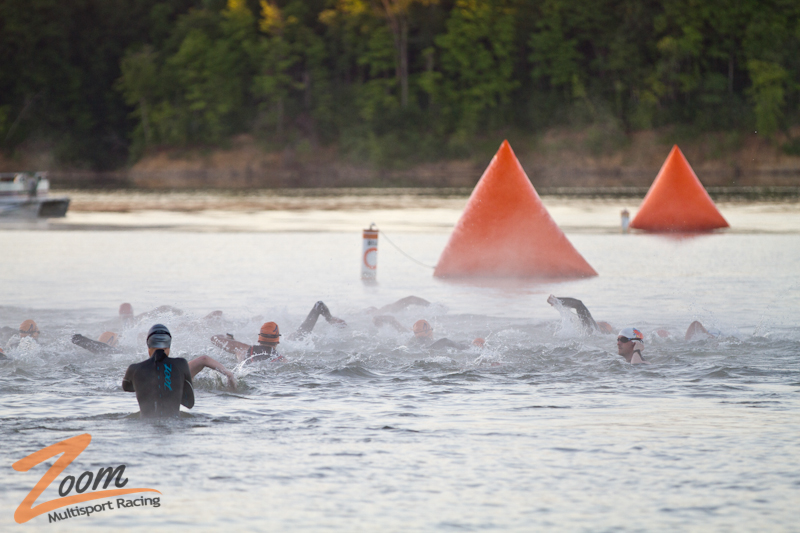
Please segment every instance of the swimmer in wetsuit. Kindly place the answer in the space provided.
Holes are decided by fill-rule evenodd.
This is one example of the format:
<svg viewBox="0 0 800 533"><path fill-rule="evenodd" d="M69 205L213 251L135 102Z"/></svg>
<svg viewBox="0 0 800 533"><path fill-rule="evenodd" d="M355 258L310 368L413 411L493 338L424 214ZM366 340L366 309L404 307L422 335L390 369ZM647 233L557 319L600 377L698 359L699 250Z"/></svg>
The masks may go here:
<svg viewBox="0 0 800 533"><path fill-rule="evenodd" d="M194 406L194 396L192 384L192 377L188 362L182 358L168 358L172 339L168 328L161 324L156 324L148 331L147 340L149 359L129 366L122 382L123 391L135 392L140 408L142 418L173 416L178 416L181 404L190 409Z"/></svg>
<svg viewBox="0 0 800 533"><path fill-rule="evenodd" d="M23 339L30 339L24 342L32 342L37 345L40 332L36 323L33 319L28 319L23 321L19 328L18 334L11 336L8 341L5 348L10 349L18 347Z"/></svg>
<svg viewBox="0 0 800 533"><path fill-rule="evenodd" d="M268 322L262 325L258 338L258 344L252 346L237 341L229 334L225 336L216 335L210 339L216 346L236 355L238 361L248 363L265 360L274 361L284 360L282 356L276 350L281 335L278 326L275 322ZM332 315L329 309L322 301L318 301L314 305L304 321L295 332L288 337L292 340L302 339L312 332L319 317L323 316L329 324L342 328L347 326L345 321Z"/></svg>
<svg viewBox="0 0 800 533"><path fill-rule="evenodd" d="M285 359L277 351L277 346L279 343L280 334L278 325L274 322L267 322L262 325L258 338L258 345L249 345L235 340L232 335L228 334L226 336L216 335L211 338L212 343L224 350L234 354L239 362L243 362L247 364L259 361L277 361Z"/></svg>
<svg viewBox="0 0 800 533"><path fill-rule="evenodd" d="M123 353L116 348L119 341L119 335L113 332L107 331L99 336L97 341L88 338L80 334L76 334L71 338L72 343L77 345L95 354L99 354L106 355Z"/></svg>

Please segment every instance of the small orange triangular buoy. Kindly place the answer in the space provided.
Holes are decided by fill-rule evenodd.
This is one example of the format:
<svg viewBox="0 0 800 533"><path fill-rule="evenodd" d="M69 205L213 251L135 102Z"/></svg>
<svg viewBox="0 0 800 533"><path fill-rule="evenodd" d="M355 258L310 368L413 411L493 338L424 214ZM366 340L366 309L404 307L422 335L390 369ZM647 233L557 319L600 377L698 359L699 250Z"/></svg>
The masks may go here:
<svg viewBox="0 0 800 533"><path fill-rule="evenodd" d="M657 232L681 231L685 232L708 231L729 226L717 208L679 148L675 144L661 168L630 225L633 228Z"/></svg>
<svg viewBox="0 0 800 533"><path fill-rule="evenodd" d="M547 211L507 141L504 141L476 186L441 256L434 273L438 277L532 277L557 278L597 276L596 272L575 249Z"/></svg>

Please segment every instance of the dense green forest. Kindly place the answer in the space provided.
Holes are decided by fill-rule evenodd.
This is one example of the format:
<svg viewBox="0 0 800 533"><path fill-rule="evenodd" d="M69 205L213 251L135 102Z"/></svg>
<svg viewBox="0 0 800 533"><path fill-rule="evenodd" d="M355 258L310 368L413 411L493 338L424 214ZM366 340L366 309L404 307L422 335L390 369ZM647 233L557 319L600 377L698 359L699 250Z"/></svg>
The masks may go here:
<svg viewBox="0 0 800 533"><path fill-rule="evenodd" d="M600 125L605 140L623 139L633 131L671 126L702 132L748 128L772 137L800 123L800 1L790 0L3 0L0 4L0 148L10 153L22 146L51 146L59 161L99 169L117 168L158 147L222 147L236 134L249 133L269 148L334 146L343 157L380 164L466 156L477 143L510 131L532 133L559 126L578 128Z"/></svg>

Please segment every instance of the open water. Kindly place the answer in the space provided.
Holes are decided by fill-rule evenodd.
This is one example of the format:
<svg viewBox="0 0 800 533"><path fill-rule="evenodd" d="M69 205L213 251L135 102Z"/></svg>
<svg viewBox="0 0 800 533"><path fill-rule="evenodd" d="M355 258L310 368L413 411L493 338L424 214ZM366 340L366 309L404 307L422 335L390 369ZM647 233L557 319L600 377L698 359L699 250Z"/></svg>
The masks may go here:
<svg viewBox="0 0 800 533"><path fill-rule="evenodd" d="M795 204L721 205L733 229L701 236L621 235L617 229L619 203L546 201L554 217L599 276L585 280L449 282L433 279L430 269L410 261L381 237L377 285L359 281L360 230L375 221L396 245L423 264L434 265L459 214L458 206L412 210L245 213L76 213L45 226L0 231L0 325L15 328L26 318L34 318L42 331L39 343L8 350L9 362L0 363L0 530L165 530L332 531L796 531L800 493L800 276L800 208ZM129 486L160 490L160 505L111 509L50 524L46 513L18 526L13 513L54 460L20 473L11 464L46 446L88 432L93 442L36 501L58 498L58 486L65 476L125 464ZM211 355L236 372L240 389L228 392L221 376L206 369L196 377L196 406L179 420L139 421L135 397L119 386L127 365L145 358L143 334L157 320L173 329L173 356ZM411 334L374 326L366 307L379 307L411 294L433 302L430 307L412 307L394 315L404 325L425 317L439 336L462 341L485 337L485 349L430 351L409 343ZM647 365L629 366L616 353L615 335L585 335L575 321L545 303L549 294L581 298L597 320L644 330ZM269 319L281 324L283 362L237 367L234 357L211 346L210 335L226 332L254 344L260 324ZM300 342L286 339L318 299L349 324L340 330L320 320L312 337ZM122 355L95 356L69 342L75 332L94 338L107 329L122 332ZM167 304L183 313L166 312L123 331L115 316L120 302L132 302L136 314ZM693 319L721 332L717 338L686 342L682 334ZM213 310L224 311L221 319L203 319ZM658 327L671 331L669 339L655 335Z"/></svg>

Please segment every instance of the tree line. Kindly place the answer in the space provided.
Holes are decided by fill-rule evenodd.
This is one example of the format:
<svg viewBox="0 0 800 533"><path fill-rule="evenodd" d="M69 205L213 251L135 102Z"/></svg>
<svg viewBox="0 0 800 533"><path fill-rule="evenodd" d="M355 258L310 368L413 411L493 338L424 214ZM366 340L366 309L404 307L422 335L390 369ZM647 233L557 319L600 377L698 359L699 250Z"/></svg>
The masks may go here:
<svg viewBox="0 0 800 533"><path fill-rule="evenodd" d="M222 147L236 134L249 133L271 148L334 146L345 156L376 163L411 162L468 155L476 144L508 131L535 133L558 125L578 128L600 124L613 136L663 126L687 126L697 131L752 129L771 137L800 123L800 3L795 0L70 0L4 0L0 5L0 147L11 154L19 145L50 146L59 160L99 168L115 168L156 147Z"/></svg>

